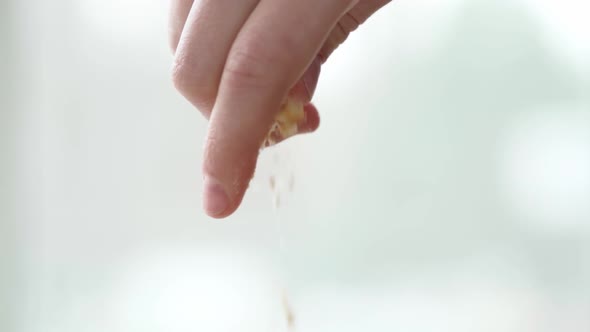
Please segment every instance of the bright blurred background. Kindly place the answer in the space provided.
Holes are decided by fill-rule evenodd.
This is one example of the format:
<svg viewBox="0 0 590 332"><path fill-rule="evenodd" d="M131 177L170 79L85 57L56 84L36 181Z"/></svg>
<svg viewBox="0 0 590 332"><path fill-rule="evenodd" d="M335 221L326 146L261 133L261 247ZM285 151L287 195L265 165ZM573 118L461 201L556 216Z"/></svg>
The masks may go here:
<svg viewBox="0 0 590 332"><path fill-rule="evenodd" d="M171 60L166 39L167 2L161 0L1 0L0 5L0 332L154 331L287 331L284 297L292 311L295 331L513 331L517 332L590 331L590 36L589 3L575 0L430 0L394 1L352 36L324 68L315 100L323 116L320 130L264 152L254 181L241 209L227 221L210 221L200 210L200 164L206 120L175 92L168 77Z"/></svg>

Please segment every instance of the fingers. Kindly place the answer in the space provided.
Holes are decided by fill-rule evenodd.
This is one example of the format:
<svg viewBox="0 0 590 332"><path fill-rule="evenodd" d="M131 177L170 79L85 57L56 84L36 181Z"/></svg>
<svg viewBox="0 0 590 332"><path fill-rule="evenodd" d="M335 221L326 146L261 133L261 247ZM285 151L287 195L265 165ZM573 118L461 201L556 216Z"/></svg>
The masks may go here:
<svg viewBox="0 0 590 332"><path fill-rule="evenodd" d="M240 1L237 6L233 6L234 2L230 0L203 0L195 2L194 0L172 0L170 14L170 46L175 54L186 24L188 29L184 35L187 42L182 51L176 58L175 65L173 69L173 79L182 94L197 107L208 119L215 98L223 64L226 60L220 56L216 58L211 55L226 54L233 41L232 36L234 37L259 0L250 0ZM338 46L347 38L348 34L354 30L377 10L387 4L391 0L362 0L342 17L332 31L319 52L319 58L324 62ZM303 101L310 101L318 78L298 81L291 94ZM223 31L230 33L215 34L216 38L203 39L202 36L212 36L211 30L217 26L224 26ZM307 71L306 76L318 76L316 69L312 67ZM207 52L214 46L213 50L218 52ZM227 15L228 12L235 15ZM308 81L314 82L309 85Z"/></svg>
<svg viewBox="0 0 590 332"><path fill-rule="evenodd" d="M181 92L203 113L205 117L209 118L215 97L225 58L215 56L219 54L226 56L237 32L258 1L252 1L241 9L232 6L241 22L231 21L232 17L225 16L229 1L213 1L172 0L170 11L170 47L175 55L182 35L184 40L180 51L176 57L173 69L173 80ZM290 95L303 102L310 102L319 78L320 62L312 64L302 79L293 89ZM223 24L227 33L215 36L220 39L203 39L204 36L211 36L211 26ZM233 22L232 26L225 26L226 22ZM224 41L222 35L229 36ZM211 52L212 46L217 52ZM191 17L188 16L193 6ZM186 31L183 32L186 24Z"/></svg>
<svg viewBox="0 0 590 332"><path fill-rule="evenodd" d="M298 0L262 0L244 25L233 45L226 61L218 94L211 117L205 149L205 155L203 168L205 179L204 207L206 212L213 217L224 217L232 213L238 206L253 174L260 146L272 123L276 112L285 98L288 91L303 74L305 70L312 62L330 32L341 17L359 1L349 0Z"/></svg>
<svg viewBox="0 0 590 332"><path fill-rule="evenodd" d="M386 0L324 0L320 2L309 0L298 1L280 0L173 0L170 15L170 44L176 55L172 78L179 91L208 118L215 103L215 109L207 139L204 167L206 179L205 208L211 216L223 217L232 213L240 202L255 167L258 149L273 120L274 115L290 88L289 96L303 103L303 121L298 123L297 133L314 131L319 123L317 109L309 103L315 90L322 62L363 22L372 14L390 1Z"/></svg>
<svg viewBox="0 0 590 332"><path fill-rule="evenodd" d="M245 21L257 1L251 1L250 6L234 7L230 8L238 14L231 18L224 14L229 9L230 1L208 1L174 0L171 7L170 28L171 32L170 41L176 54L175 64L173 70L173 78L177 87L203 114L207 118L209 118L227 53L243 23L236 22L236 18ZM303 103L310 102L319 76L320 62L314 62L301 80L293 89L290 94L291 97ZM309 132L309 128L316 128L314 119L318 118L318 114L311 114L303 119L310 119L311 123L298 123L301 127L297 133ZM213 40L207 37L213 35L209 32L216 25L222 25L226 30L225 34L216 35L220 39ZM183 41L176 52L181 35ZM228 19L233 25L229 26L225 23ZM281 136L277 141L284 140ZM228 36L222 39L223 35Z"/></svg>
<svg viewBox="0 0 590 332"><path fill-rule="evenodd" d="M258 3L258 0L201 0L194 3L188 15L178 43L172 73L174 83L179 92L196 107L208 118L214 103L226 59L239 31ZM175 0L179 19L183 16L188 0ZM181 23L174 23L175 28Z"/></svg>

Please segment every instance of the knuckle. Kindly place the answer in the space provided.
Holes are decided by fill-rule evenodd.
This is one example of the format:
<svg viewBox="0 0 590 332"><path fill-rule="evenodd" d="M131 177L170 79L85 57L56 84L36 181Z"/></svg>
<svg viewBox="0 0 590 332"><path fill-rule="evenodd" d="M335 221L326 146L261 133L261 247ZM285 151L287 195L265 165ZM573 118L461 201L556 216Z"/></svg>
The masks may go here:
<svg viewBox="0 0 590 332"><path fill-rule="evenodd" d="M361 22L355 14L354 12L350 11L340 20L340 23L345 30L350 33L350 32L354 31L360 26Z"/></svg>
<svg viewBox="0 0 590 332"><path fill-rule="evenodd" d="M205 74L200 72L197 67L192 65L186 58L181 55L177 55L172 66L171 73L171 78L175 88L186 98L191 102L197 106L210 104L211 100L215 98L216 90L211 88L207 80L204 80Z"/></svg>
<svg viewBox="0 0 590 332"><path fill-rule="evenodd" d="M188 90L190 86L194 85L194 75L191 70L187 64L186 60L181 57L176 57L172 67L171 76L172 76L172 80L176 89L183 94Z"/></svg>
<svg viewBox="0 0 590 332"><path fill-rule="evenodd" d="M340 45L347 39L350 33L350 30L341 23L343 22L338 22L336 27L333 32L331 36L334 40L334 44Z"/></svg>
<svg viewBox="0 0 590 332"><path fill-rule="evenodd" d="M319 52L319 55L323 60L324 61L329 58L339 45L333 38L328 38L323 45Z"/></svg>
<svg viewBox="0 0 590 332"><path fill-rule="evenodd" d="M262 47L253 42L247 46L236 46L227 60L224 70L224 79L226 84L237 87L264 88L273 83L268 80L269 76L275 77L282 75L277 75L272 71L281 70L287 63L287 58L284 50L289 49L282 45L275 45Z"/></svg>
<svg viewBox="0 0 590 332"><path fill-rule="evenodd" d="M240 86L244 85L251 86L259 86L263 81L265 65L262 60L251 52L246 50L236 50L228 59L224 69L224 80L229 84L233 86Z"/></svg>
<svg viewBox="0 0 590 332"><path fill-rule="evenodd" d="M324 59L328 58L338 47L346 41L349 36L351 32L358 28L359 22L349 13L338 22L329 35L319 52L319 55Z"/></svg>

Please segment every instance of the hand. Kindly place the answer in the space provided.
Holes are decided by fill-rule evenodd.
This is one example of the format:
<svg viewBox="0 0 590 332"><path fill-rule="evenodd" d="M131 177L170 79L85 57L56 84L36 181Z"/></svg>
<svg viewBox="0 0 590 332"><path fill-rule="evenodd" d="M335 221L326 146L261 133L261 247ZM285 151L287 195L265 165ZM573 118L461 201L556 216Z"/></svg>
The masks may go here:
<svg viewBox="0 0 590 332"><path fill-rule="evenodd" d="M321 65L352 31L391 0L172 0L170 23L170 39L175 58L173 69L173 81L179 92L205 115L210 121L206 140L203 170L204 176L204 209L211 217L222 218L234 212L240 204L254 171L260 147L272 124L279 109L288 96L304 104L304 120L298 126L298 133L314 131L320 123L316 108L310 103L319 75Z"/></svg>

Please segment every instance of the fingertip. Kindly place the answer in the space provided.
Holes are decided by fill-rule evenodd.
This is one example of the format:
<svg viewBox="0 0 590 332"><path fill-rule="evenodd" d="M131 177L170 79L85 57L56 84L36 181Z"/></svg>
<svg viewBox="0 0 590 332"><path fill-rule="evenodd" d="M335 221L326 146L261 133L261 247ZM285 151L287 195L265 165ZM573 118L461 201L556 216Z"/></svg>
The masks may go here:
<svg viewBox="0 0 590 332"><path fill-rule="evenodd" d="M205 146L202 173L203 171L203 193L202 200L204 212L211 217L218 219L226 218L235 212L241 203L255 170L259 150L256 146L251 148L240 139L229 139L230 136L220 134L224 132L210 128Z"/></svg>
<svg viewBox="0 0 590 332"><path fill-rule="evenodd" d="M313 132L317 130L320 124L320 118L319 113L315 105L309 103L304 106L305 121L299 125L299 133L309 133Z"/></svg>
<svg viewBox="0 0 590 332"><path fill-rule="evenodd" d="M203 198L203 208L207 215L214 218L223 218L229 215L230 211L231 201L227 192L222 183L218 180L208 175L206 175L204 179Z"/></svg>

